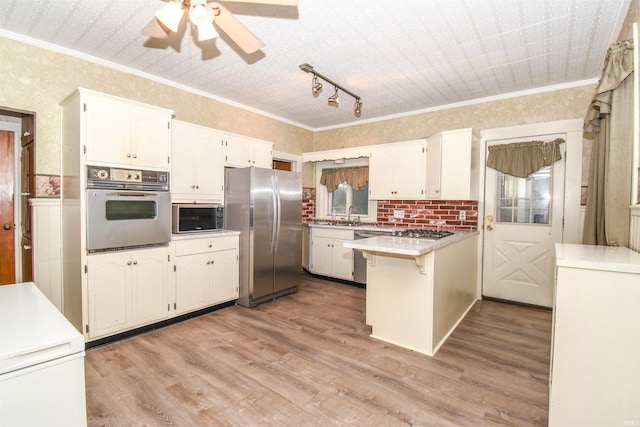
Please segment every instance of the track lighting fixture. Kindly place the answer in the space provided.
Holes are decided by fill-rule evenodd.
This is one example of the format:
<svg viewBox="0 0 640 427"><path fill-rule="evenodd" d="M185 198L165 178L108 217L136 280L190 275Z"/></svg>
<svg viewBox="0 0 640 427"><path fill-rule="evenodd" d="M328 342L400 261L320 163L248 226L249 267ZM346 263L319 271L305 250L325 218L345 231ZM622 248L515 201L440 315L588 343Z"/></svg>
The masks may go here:
<svg viewBox="0 0 640 427"><path fill-rule="evenodd" d="M322 90L322 85L319 81L318 83L318 76L316 75L315 74L312 80L312 92L315 97L317 97L320 93Z"/></svg>
<svg viewBox="0 0 640 427"><path fill-rule="evenodd" d="M339 103L339 95L338 88L336 85L334 95L328 98L328 104L332 106L338 107Z"/></svg>
<svg viewBox="0 0 640 427"><path fill-rule="evenodd" d="M319 78L330 84L334 85L335 93L328 98L328 105L338 107L339 105L339 89L356 99L354 107L354 114L357 118L361 116L362 106L361 98L357 95L341 86L320 73L314 70L313 66L306 63L299 65L299 68L303 71L313 74L312 85L312 93L314 97L318 96L322 90L322 84L317 80Z"/></svg>

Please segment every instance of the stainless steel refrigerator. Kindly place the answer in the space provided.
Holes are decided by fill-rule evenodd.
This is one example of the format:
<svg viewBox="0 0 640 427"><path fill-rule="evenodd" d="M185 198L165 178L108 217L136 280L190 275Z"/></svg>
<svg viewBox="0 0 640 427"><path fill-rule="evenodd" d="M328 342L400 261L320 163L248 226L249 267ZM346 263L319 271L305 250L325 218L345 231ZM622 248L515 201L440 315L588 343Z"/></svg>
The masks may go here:
<svg viewBox="0 0 640 427"><path fill-rule="evenodd" d="M230 169L225 170L225 196L224 229L240 231L240 283L238 304L247 307L252 307L262 302L290 293L297 292L301 271L302 207L302 179L300 173L251 167L250 168Z"/></svg>

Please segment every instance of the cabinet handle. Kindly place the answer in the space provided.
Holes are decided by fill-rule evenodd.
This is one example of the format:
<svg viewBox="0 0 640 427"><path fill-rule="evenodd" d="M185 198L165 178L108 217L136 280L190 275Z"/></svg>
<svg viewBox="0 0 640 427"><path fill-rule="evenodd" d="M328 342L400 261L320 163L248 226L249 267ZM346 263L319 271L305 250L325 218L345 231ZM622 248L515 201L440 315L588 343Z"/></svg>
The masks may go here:
<svg viewBox="0 0 640 427"><path fill-rule="evenodd" d="M208 246L210 248L212 248L213 244L212 246L212 243L209 243Z"/></svg>
<svg viewBox="0 0 640 427"><path fill-rule="evenodd" d="M127 153L126 156L128 158L132 157L131 156L131 153Z"/></svg>
<svg viewBox="0 0 640 427"><path fill-rule="evenodd" d="M195 185L192 185L191 188L194 189L196 188Z"/></svg>
<svg viewBox="0 0 640 427"><path fill-rule="evenodd" d="M137 154L133 154L132 156L134 159L137 158Z"/></svg>
<svg viewBox="0 0 640 427"><path fill-rule="evenodd" d="M133 261L133 265L137 265L137 261Z"/></svg>
<svg viewBox="0 0 640 427"><path fill-rule="evenodd" d="M206 261L208 262L205 264L210 265L210 261Z"/></svg>
<svg viewBox="0 0 640 427"><path fill-rule="evenodd" d="M197 185L194 187L197 189L199 189L199 186Z"/></svg>
<svg viewBox="0 0 640 427"><path fill-rule="evenodd" d="M132 264L131 261L128 261L127 264L128 265L130 266Z"/></svg>

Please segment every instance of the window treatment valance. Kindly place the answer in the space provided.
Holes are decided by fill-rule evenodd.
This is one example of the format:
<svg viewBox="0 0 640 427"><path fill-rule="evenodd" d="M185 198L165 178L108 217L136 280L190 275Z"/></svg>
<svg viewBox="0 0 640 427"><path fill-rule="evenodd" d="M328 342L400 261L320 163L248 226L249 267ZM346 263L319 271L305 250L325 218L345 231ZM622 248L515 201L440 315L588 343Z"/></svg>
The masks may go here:
<svg viewBox="0 0 640 427"><path fill-rule="evenodd" d="M321 184L326 186L328 192L331 192L338 188L339 184L345 181L353 188L358 190L362 190L368 181L368 167L348 167L342 168L323 169L320 180Z"/></svg>
<svg viewBox="0 0 640 427"><path fill-rule="evenodd" d="M532 173L561 159L561 155L558 145L566 141L560 137L552 141L532 141L516 143L495 145L489 146L489 152L487 162L487 166L505 173L516 177L525 178Z"/></svg>
<svg viewBox="0 0 640 427"><path fill-rule="evenodd" d="M601 77L594 96L589 107L585 120L584 130L587 132L599 132L602 115L610 114L612 102L613 92L620 84L624 80L633 72L633 43L630 39L612 45L608 50L606 55Z"/></svg>

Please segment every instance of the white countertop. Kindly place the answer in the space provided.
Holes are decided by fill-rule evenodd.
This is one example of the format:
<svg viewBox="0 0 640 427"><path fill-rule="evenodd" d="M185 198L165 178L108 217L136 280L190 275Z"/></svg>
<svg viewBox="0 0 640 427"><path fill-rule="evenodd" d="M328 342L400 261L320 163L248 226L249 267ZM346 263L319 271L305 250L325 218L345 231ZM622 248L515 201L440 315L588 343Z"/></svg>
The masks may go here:
<svg viewBox="0 0 640 427"><path fill-rule="evenodd" d="M566 267L611 271L627 273L640 274L640 253L627 248L619 247L573 244L555 244L557 266Z"/></svg>
<svg viewBox="0 0 640 427"><path fill-rule="evenodd" d="M385 253L412 256L420 256L456 242L478 234L478 231L454 231L455 235L435 240L410 238L406 237L380 236L344 242L343 247L350 248L371 252Z"/></svg>
<svg viewBox="0 0 640 427"><path fill-rule="evenodd" d="M196 232L177 234L172 234L171 240L174 241L185 240L211 238L240 235L241 233L239 231L229 230L216 230L214 231L200 232Z"/></svg>

